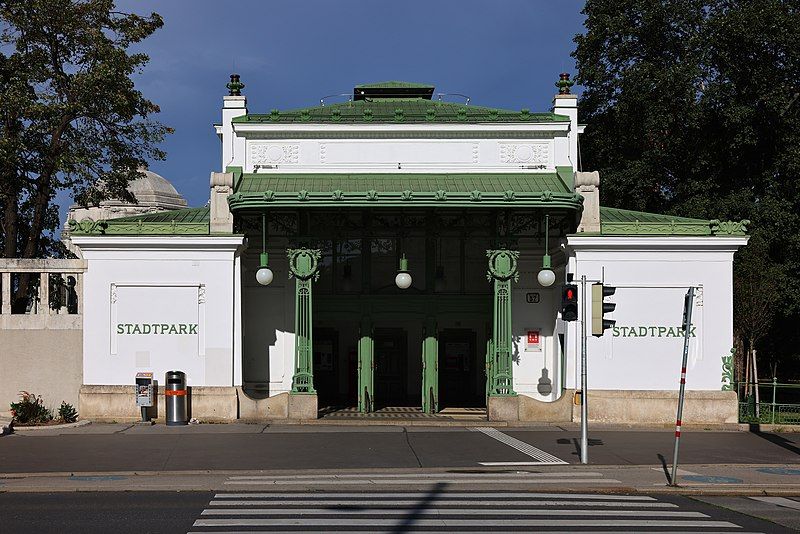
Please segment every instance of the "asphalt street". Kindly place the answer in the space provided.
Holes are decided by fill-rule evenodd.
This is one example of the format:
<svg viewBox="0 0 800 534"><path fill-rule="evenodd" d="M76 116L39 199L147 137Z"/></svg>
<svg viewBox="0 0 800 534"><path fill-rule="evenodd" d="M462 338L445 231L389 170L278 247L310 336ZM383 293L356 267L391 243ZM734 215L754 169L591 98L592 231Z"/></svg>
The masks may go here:
<svg viewBox="0 0 800 534"><path fill-rule="evenodd" d="M110 425L90 425L86 427L56 431L19 432L0 438L0 473L44 472L228 470L269 469L429 468L470 467L490 463L537 461L525 445L568 463L579 463L579 433L575 430L504 428L501 433L522 442L516 448L473 428L405 427L343 427L240 425L200 425L185 427ZM685 431L681 443L681 464L794 464L800 462L800 434L732 432ZM591 465L659 465L671 461L674 439L672 431L606 431L590 432L589 455Z"/></svg>
<svg viewBox="0 0 800 534"><path fill-rule="evenodd" d="M116 533L297 532L543 532L692 532L785 533L793 530L768 520L780 514L780 506L742 497L727 500L723 506L679 496L617 495L453 491L440 484L422 492L360 493L323 492L307 493L204 492L46 493L0 493L0 519L3 533ZM758 505L762 519L736 512L728 508L746 508Z"/></svg>

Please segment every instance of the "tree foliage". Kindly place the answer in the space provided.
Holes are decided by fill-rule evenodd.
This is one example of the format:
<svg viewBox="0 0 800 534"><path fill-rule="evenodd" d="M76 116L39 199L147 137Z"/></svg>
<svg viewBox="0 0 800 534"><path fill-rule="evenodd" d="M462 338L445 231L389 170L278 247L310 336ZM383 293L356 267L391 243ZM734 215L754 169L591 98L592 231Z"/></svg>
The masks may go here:
<svg viewBox="0 0 800 534"><path fill-rule="evenodd" d="M582 118L588 125L581 141L583 168L601 171L603 205L710 219L750 219L751 244L737 254L735 265L735 329L739 344L748 345L769 342L773 353L794 358L793 345L775 346L775 337L784 334L777 329L790 317L796 320L800 314L800 293L792 292L788 308L776 304L774 289L800 277L800 189L795 185L800 174L800 43L800 1L791 0L588 0L584 7L586 33L576 37L577 82L585 87L580 106Z"/></svg>
<svg viewBox="0 0 800 534"><path fill-rule="evenodd" d="M0 0L0 206L0 257L40 258L54 252L53 234L60 224L55 194L67 189L79 204L90 204L109 197L133 200L126 188L129 181L136 178L138 168L147 166L147 159L163 159L165 154L157 147L169 129L150 118L160 110L136 89L132 79L149 60L149 56L129 50L162 26L162 18L155 13L145 16L117 12L113 0Z"/></svg>

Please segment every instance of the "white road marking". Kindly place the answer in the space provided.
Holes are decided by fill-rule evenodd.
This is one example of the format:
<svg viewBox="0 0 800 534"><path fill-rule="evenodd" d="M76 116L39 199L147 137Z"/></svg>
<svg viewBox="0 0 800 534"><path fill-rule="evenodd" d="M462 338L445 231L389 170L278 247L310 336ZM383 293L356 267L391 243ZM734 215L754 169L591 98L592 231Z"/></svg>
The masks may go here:
<svg viewBox="0 0 800 534"><path fill-rule="evenodd" d="M304 475L280 475L276 476L264 475L252 475L230 476L228 480L307 480L312 479L316 480L329 479L395 479L418 478L466 478L475 477L477 473L460 473L434 473L368 474L336 474ZM487 477L496 476L526 478L533 477L603 477L601 472L576 471L549 472L545 473L537 472L526 472L508 473L488 471L481 475Z"/></svg>
<svg viewBox="0 0 800 534"><path fill-rule="evenodd" d="M679 468L678 467L677 473L679 476L686 475L699 475L699 473L689 471ZM661 467L652 467L654 468L650 468L655 471L659 471L663 472L665 468ZM670 473L672 472L670 467Z"/></svg>
<svg viewBox="0 0 800 534"><path fill-rule="evenodd" d="M539 461L540 462L552 465L563 465L568 463L555 456L522 441L497 430L491 427L471 427L470 430L480 432L517 450L522 453Z"/></svg>
<svg viewBox="0 0 800 534"><path fill-rule="evenodd" d="M749 498L754 500L768 503L783 507L800 510L800 502L790 499L783 497L772 497L768 496L764 497L758 497L754 496Z"/></svg>
<svg viewBox="0 0 800 534"><path fill-rule="evenodd" d="M466 506L484 508L500 504L512 506L569 506L637 508L678 508L677 504L662 502L628 502L624 501L550 500L538 500L517 498L512 501L462 500L437 499L433 503L436 507L447 506ZM414 500L357 500L352 499L342 500L290 500L282 498L277 498L273 500L244 500L224 499L211 501L209 505L218 507L231 506L269 506L278 503L284 506L313 506L317 505L334 506L353 506L355 502L359 506L377 507L384 506L388 507L411 506L418 505L426 497L420 494L418 499Z"/></svg>
<svg viewBox="0 0 800 534"><path fill-rule="evenodd" d="M479 462L479 465L486 466L530 466L553 465L563 465L565 462L542 462L536 461L538 462Z"/></svg>
<svg viewBox="0 0 800 534"><path fill-rule="evenodd" d="M356 483L366 485L415 485L427 483L472 484L486 484L515 483L530 482L538 485L543 484L621 484L621 481L614 479L592 478L572 478L568 479L560 478L555 479L535 478L527 479L503 477L490 477L455 479L445 477L437 479L433 478L427 479L379 479L375 480L365 479L356 481L347 479L335 480L308 480L304 481L294 480L246 480L226 481L224 485L315 485L352 485Z"/></svg>
<svg viewBox="0 0 800 534"><path fill-rule="evenodd" d="M414 528L425 527L487 527L487 524L492 526L535 527L608 527L617 528L640 527L645 528L665 527L688 528L742 528L737 525L726 521L695 520L601 519L592 518L582 519L493 519L489 520L453 519L414 519ZM396 527L404 525L406 519L356 518L345 517L340 519L336 518L308 518L264 519L242 518L220 519L198 519L192 526L199 527L256 526L262 527L273 526L327 527L338 526L379 526Z"/></svg>
<svg viewBox="0 0 800 534"><path fill-rule="evenodd" d="M440 517L449 515L464 516L476 515L495 516L503 515L526 516L615 516L658 517L704 518L710 517L700 512L690 511L632 510L594 510L562 509L556 510L534 509L442 509L435 505L423 510L417 510L412 508L388 510L384 508L375 509L363 508L360 503L351 503L357 508L333 509L296 509L274 508L240 509L205 509L200 515L263 515L278 516L289 515L302 516L325 515L373 515L388 519L391 516L399 515L403 518L409 515L418 516L433 516Z"/></svg>
<svg viewBox="0 0 800 534"><path fill-rule="evenodd" d="M549 499L565 499L637 501L654 502L655 498L649 496L635 495L608 495L573 493L543 493L521 492L449 492L441 494L451 498L500 499L534 499L538 498ZM341 499L346 498L356 499L369 498L422 498L430 496L425 492L386 492L380 493L366 492L292 493L263 493L216 493L214 499L226 499L266 498L287 499L297 498L304 499L322 499L328 497Z"/></svg>

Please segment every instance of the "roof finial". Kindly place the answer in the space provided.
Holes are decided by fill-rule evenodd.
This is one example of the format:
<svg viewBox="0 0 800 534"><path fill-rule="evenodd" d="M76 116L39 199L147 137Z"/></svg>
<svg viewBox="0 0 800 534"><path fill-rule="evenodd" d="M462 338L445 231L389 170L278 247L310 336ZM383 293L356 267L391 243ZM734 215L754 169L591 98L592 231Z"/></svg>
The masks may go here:
<svg viewBox="0 0 800 534"><path fill-rule="evenodd" d="M235 73L230 75L230 82L225 85L229 90L229 96L241 96L241 90L246 86L240 82L240 75Z"/></svg>
<svg viewBox="0 0 800 534"><path fill-rule="evenodd" d="M559 94L564 95L571 94L571 88L574 84L574 81L570 80L570 74L565 72L559 75L559 80L554 85L559 88Z"/></svg>

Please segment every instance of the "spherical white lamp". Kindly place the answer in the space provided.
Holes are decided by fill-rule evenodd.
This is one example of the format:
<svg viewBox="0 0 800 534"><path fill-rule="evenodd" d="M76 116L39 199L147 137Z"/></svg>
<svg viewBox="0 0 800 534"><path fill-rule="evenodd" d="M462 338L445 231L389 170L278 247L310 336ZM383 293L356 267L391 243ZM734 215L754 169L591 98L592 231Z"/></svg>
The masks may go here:
<svg viewBox="0 0 800 534"><path fill-rule="evenodd" d="M553 285L555 281L556 276L551 267L551 259L549 255L545 254L543 258L543 266L537 275L537 279L540 285L544 287L549 287Z"/></svg>
<svg viewBox="0 0 800 534"><path fill-rule="evenodd" d="M256 273L256 279L259 284L266 286L270 284L273 281L274 275L273 271L268 267L268 262L267 253L261 253L261 259L260 266Z"/></svg>
<svg viewBox="0 0 800 534"><path fill-rule="evenodd" d="M396 284L399 289L408 289L412 284L412 278L408 271L408 262L404 254L400 261L400 268L396 276L395 281Z"/></svg>
<svg viewBox="0 0 800 534"><path fill-rule="evenodd" d="M540 285L544 287L548 287L553 285L555 281L556 277L555 273L549 269L541 269L537 275L537 279Z"/></svg>

